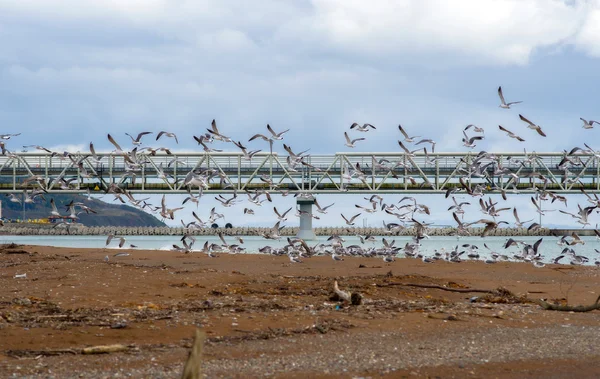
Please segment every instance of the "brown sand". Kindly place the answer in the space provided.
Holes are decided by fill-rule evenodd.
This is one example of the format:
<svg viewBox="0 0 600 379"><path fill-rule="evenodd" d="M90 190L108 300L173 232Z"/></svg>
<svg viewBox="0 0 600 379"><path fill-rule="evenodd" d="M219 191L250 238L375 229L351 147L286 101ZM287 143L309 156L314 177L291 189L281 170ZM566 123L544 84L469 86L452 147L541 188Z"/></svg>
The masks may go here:
<svg viewBox="0 0 600 379"><path fill-rule="evenodd" d="M338 263L327 257L314 257L294 265L285 257L250 255L221 255L214 259L201 254L185 254L161 251L130 251L130 257L111 257L115 250L36 247L31 245L9 250L5 247L0 250L0 377L179 377L197 325L207 333L203 371L207 377L261 377L265 376L301 378L360 377L522 378L553 377L600 377L600 311L577 313L547 311L526 299L548 299L576 304L592 304L600 293L600 270L594 267L548 266L539 269L524 263L499 263L490 265L479 262L427 264L415 259L400 259L388 265L379 259L348 258ZM508 289L515 297L491 296L481 293L460 293L401 285L401 283L432 284L455 288ZM353 306L330 300L334 280L338 280L341 288L364 295L363 305ZM81 355L82 347L125 344L128 351L101 355ZM107 253L110 257L108 264L102 260ZM27 278L13 278L26 272ZM474 295L479 301L469 302Z"/></svg>

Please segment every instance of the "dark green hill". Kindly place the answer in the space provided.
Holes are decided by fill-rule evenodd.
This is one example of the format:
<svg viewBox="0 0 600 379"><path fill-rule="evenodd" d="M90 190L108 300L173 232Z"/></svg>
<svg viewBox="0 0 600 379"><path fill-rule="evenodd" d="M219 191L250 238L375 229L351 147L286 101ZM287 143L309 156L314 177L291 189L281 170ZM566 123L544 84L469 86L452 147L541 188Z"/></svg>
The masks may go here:
<svg viewBox="0 0 600 379"><path fill-rule="evenodd" d="M91 214L82 213L78 215L80 223L87 226L166 226L165 224L153 216L143 211L128 205L120 204L112 204L93 198L88 200L87 196L75 194L45 194L45 202L41 197L37 197L34 204L25 204L25 219L44 219L50 216L51 209L50 199L53 198L61 215L69 215L66 206L72 201L81 202L97 212L96 214L90 213ZM2 217L9 219L22 219L23 215L23 205L19 203L11 202L8 196L2 196ZM17 198L22 198L18 194Z"/></svg>

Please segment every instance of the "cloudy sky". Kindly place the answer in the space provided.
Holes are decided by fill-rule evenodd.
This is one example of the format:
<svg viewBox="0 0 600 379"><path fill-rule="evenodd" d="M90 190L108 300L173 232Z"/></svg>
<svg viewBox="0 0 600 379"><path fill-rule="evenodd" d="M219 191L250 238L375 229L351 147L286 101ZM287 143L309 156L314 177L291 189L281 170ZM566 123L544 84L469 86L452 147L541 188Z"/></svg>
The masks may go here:
<svg viewBox="0 0 600 379"><path fill-rule="evenodd" d="M353 121L377 126L353 151L398 151L398 123L410 132L437 140L437 151L464 151L461 141L464 126L472 123L486 128L486 138L476 148L491 151L520 151L524 146L497 131L499 123L525 138L528 150L559 151L587 142L600 144L600 128L582 130L579 117L600 119L597 93L600 89L600 0L418 0L300 0L296 1L176 0L0 0L0 133L23 133L10 142L9 149L20 150L22 145L39 144L54 149L82 150L92 140L99 150L112 150L105 136L109 132L118 140L127 141L125 133L166 130L177 133L180 143L164 142L175 149L199 150L191 136L203 132L214 117L223 132L245 142L253 133L264 132L267 122L277 130L291 129L285 139L296 151L310 148L313 155L348 151L342 135ZM256 220L238 218L243 205L227 210L227 217L233 224L272 223L272 209L257 212ZM445 199L424 196L419 200L438 209L429 221L452 224ZM354 213L351 205L337 208L314 225L341 224L340 212ZM548 137L542 139L518 119L519 112L542 126ZM500 109L496 89L501 84L508 101L524 101L510 110ZM528 196L511 197L511 205L522 205L522 214L534 214ZM352 203L359 200L329 195L320 202ZM203 214L216 203L207 196L200 205ZM293 198L278 199L278 206L286 209L294 204ZM383 216L370 216L368 224L379 225ZM568 207L573 210L581 199L574 196ZM190 208L179 215L189 220ZM568 216L556 224L571 222ZM266 148L259 142L251 148ZM172 205L182 200L173 197Z"/></svg>

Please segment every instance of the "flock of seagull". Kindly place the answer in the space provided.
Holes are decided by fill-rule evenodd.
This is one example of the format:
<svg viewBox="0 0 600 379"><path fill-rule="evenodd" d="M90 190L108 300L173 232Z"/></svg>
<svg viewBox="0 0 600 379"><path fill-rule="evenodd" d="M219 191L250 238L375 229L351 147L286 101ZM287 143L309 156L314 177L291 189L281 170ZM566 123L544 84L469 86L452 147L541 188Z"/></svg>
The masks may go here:
<svg viewBox="0 0 600 379"><path fill-rule="evenodd" d="M376 241L375 236L358 236L362 244L346 245L343 236L333 235L326 242L310 246L301 238L288 238L284 247L263 246L259 252L277 255L287 255L293 264L311 256L328 255L335 261L343 260L345 256L379 257L386 262L391 262L400 255L422 259L425 263L440 260L459 262L463 259L480 259L479 246L472 244L456 245L453 249L436 251L432 256L421 252L421 240L429 238L426 233L428 223L417 220L423 215L431 215L430 208L413 197L405 196L397 202L390 202L376 194L365 198L366 203L354 205L360 212L350 216L340 214L346 226L353 226L363 213L382 213L396 218L395 222L383 222L384 233L392 234L412 226L415 232L412 240L401 247L395 245L395 241L382 238L380 247L365 245ZM526 227L530 232L541 227L534 220L521 221L516 207L504 206L490 197L485 199L486 193L498 193L507 201L507 192L499 187L487 188L480 184L471 185L468 178L479 177L507 176L515 194L521 177L506 166L502 158L482 150L472 161L462 162L460 186L448 190L445 196L453 202L448 209L456 223L457 236L470 235L469 226L483 225L481 237L488 236L501 225L509 225L509 221L497 219L511 211L516 228ZM159 152L172 155L170 148L142 146L153 132L146 131L133 135L125 133L131 140L132 148L122 148L115 138L108 133L107 140L116 148L107 155L123 156L126 170L119 182L110 184L105 192L113 195L114 199L174 221L189 203L194 203L198 211L204 192L213 181L219 180L222 188L235 188L224 172L213 169L193 169L182 179L176 179L167 174L162 163L156 168L159 179L181 181L189 194L178 207L169 208L163 194L160 206L151 204L148 198L138 198L119 185L129 178L135 184L136 175L150 162L147 157L155 155ZM576 233L566 236L558 236L557 243L563 247L561 254L552 260L545 259L542 253L542 238L532 244L509 238L503 248L518 248L518 253L497 253L484 244L490 256L485 263L494 263L501 260L529 261L537 267L568 260L572 264L584 264L592 261L588 257L578 254L573 247L586 244ZM173 250L186 253L201 252L213 258L218 252L237 253L245 251L242 238L236 237L236 243L226 242L226 235L219 233L221 244L205 242L202 249L194 249L196 238L193 231L209 227L224 215L214 206L203 219L192 210L193 222L180 221L184 231L180 245L174 243ZM315 199L316 214L309 215L317 220L320 214L326 214L334 204L321 205L314 194L304 191L292 192L280 189L270 176L262 175L259 179L269 186L269 190L247 190L243 196L235 191L230 197L219 195L215 197L219 207L229 208L246 200L243 215L253 216L254 208L272 202L272 194ZM7 195L12 202L34 203L38 198L43 199L50 185L66 190L73 190L78 177L65 177L64 173L47 181L43 176L35 175L25 179L21 184L24 189L22 199L12 193ZM253 150L220 131L214 119L207 131L193 138L205 153L223 151L214 147L215 141L230 143L242 152L245 159L250 160L260 149ZM40 145L26 145L22 147L44 151L59 159L69 160L78 168L82 178L93 178L97 176L83 165L86 159L98 164L107 156L96 153L94 145L90 142L89 153L54 152ZM530 201L536 212L541 215L556 209L545 209L545 202L567 205L567 198L545 188L550 180L539 172L532 172L526 177L541 181ZM407 156L414 156L416 152L424 152L427 162L434 162L438 158L429 157L427 147L435 153L436 141L411 134L400 124L398 146ZM585 154L600 158L600 152L584 144L585 148L575 147L566 153L557 168L563 171L563 182L577 182L570 169L584 164L578 155ZM66 206L67 215L61 214L51 198L52 215L60 221L55 226L69 230L82 212L96 213L82 202L72 202ZM590 225L590 216L600 211L600 198L595 194L589 194L580 188L589 203L588 207L578 204L578 210L575 214L559 208L560 213L570 216L584 227ZM308 150L297 153L284 142L283 147L288 154L286 158L287 169L293 172L305 166L317 171L322 170L308 162ZM291 215L292 208L281 210L274 206L273 214L277 219L276 224L260 235L267 240L281 240L280 232ZM473 150L485 136L484 128L469 123L462 131L463 146ZM349 132L370 133L378 129L369 123L352 123L348 131L344 132L345 147L353 148L366 138L352 138ZM272 154L274 142L283 140L289 129L277 132L268 124L266 133L253 134L247 142L266 141ZM400 161L394 162L373 157L372 170L392 173L395 168L411 168ZM346 168L342 175L346 182L366 181L366 168L357 164ZM478 201L479 210L484 216L467 222L465 209L472 203L455 197L458 192ZM10 139L21 134L0 134L1 155L16 156L7 146ZM536 159L535 151L529 154L525 151L524 159L507 158L507 162L525 167ZM507 110L523 101L506 101L501 87L498 87L499 107ZM519 119L536 132L538 138L547 136L540 126L520 114ZM106 247L114 241L119 241L118 247L136 247L126 244L125 236L108 235ZM160 130L154 141L168 138L179 144L176 133ZM499 130L519 142L526 141L523 137L499 125ZM598 121L582 119L584 129L592 129ZM165 165L169 168L178 161L175 157ZM296 207L295 217L301 216L303 212ZM410 177L412 184L417 185L417 180ZM595 265L600 266L600 260L594 260ZM600 232L594 230L599 240Z"/></svg>

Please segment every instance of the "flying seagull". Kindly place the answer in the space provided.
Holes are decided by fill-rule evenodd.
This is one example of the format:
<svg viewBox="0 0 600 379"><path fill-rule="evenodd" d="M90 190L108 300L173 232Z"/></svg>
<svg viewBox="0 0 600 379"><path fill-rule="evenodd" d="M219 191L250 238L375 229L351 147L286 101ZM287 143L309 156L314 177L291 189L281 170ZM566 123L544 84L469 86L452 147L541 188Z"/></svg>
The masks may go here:
<svg viewBox="0 0 600 379"><path fill-rule="evenodd" d="M173 133L164 131L160 131L162 132L159 132L156 138L156 140L160 139L161 136L165 135L166 137L170 137L175 139L177 144L178 142L177 136Z"/></svg>
<svg viewBox="0 0 600 379"><path fill-rule="evenodd" d="M503 95L501 86L499 86L498 89L498 94L500 98L501 102L502 103L498 106L504 109L510 109L510 106L514 104L522 103L522 101L518 101L506 103L506 102Z"/></svg>
<svg viewBox="0 0 600 379"><path fill-rule="evenodd" d="M376 129L376 127L371 124L367 123L363 124L362 126L355 122L350 126L350 129L352 129L356 128L358 131L363 132L368 132L369 130L369 128Z"/></svg>
<svg viewBox="0 0 600 379"><path fill-rule="evenodd" d="M347 132L344 132L344 134L346 141L345 146L352 148L354 148L357 141L365 140L365 138L358 138L351 140L348 135Z"/></svg>
<svg viewBox="0 0 600 379"><path fill-rule="evenodd" d="M141 139L144 135L151 134L153 133L151 132L142 132L138 134L136 138L135 138L131 135L128 133L124 133L131 138L133 146L134 145L141 145Z"/></svg>
<svg viewBox="0 0 600 379"><path fill-rule="evenodd" d="M514 138L521 142L524 142L525 140L519 136L508 130L500 125L499 124L499 129L502 131L506 132L509 137Z"/></svg>
<svg viewBox="0 0 600 379"><path fill-rule="evenodd" d="M595 123L600 125L600 122L592 120L589 120L589 121L582 118L579 119L584 122L582 127L585 129L591 129L593 128L593 124Z"/></svg>
<svg viewBox="0 0 600 379"><path fill-rule="evenodd" d="M534 130L539 134L544 137L546 137L546 135L542 130L540 126L535 124L520 114L519 115L520 119L525 122L529 124L528 127L529 128Z"/></svg>
<svg viewBox="0 0 600 379"><path fill-rule="evenodd" d="M409 142L414 142L414 139L417 138L422 137L420 136L409 136L406 132L402 127L400 124L398 127L400 132L402 133L405 138L404 139L405 141L411 143Z"/></svg>

